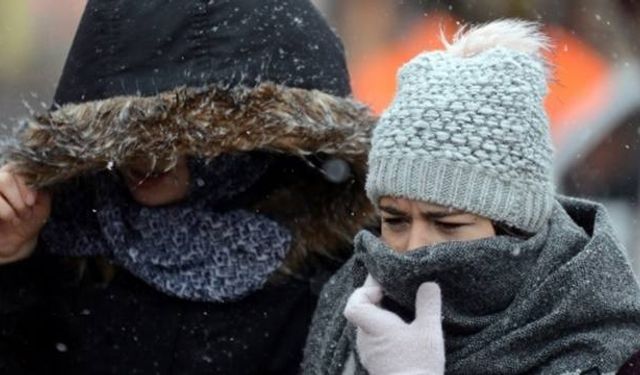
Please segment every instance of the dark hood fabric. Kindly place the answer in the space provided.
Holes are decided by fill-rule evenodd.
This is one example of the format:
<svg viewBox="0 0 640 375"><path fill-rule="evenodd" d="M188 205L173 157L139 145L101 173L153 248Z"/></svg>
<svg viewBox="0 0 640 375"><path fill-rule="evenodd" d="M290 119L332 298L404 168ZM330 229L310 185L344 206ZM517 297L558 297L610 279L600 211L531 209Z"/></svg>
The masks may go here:
<svg viewBox="0 0 640 375"><path fill-rule="evenodd" d="M616 371L632 353L640 349L640 288L602 207L586 201L561 198L547 227L527 240L503 236L478 241L437 245L404 254L395 253L369 232L361 232L356 239L356 255L324 288L306 348L305 374L340 374L344 363L354 350L355 329L343 319L342 312L347 299L354 289L362 284L368 272L382 284L386 296L383 305L408 320L413 319L415 295L420 284L427 281L436 281L442 289L447 374L517 374L531 373L556 374L578 372L596 367L603 372Z"/></svg>
<svg viewBox="0 0 640 375"><path fill-rule="evenodd" d="M54 103L58 105L98 100L116 96L150 96L182 86L197 87L213 84L228 86L244 85L254 86L262 82L271 82L285 86L317 90L343 97L351 93L342 44L308 0L216 0L212 1L184 0L90 0L83 15L54 98Z"/></svg>
<svg viewBox="0 0 640 375"><path fill-rule="evenodd" d="M624 365L619 369L616 375L637 375L640 371L640 351L639 351L626 361Z"/></svg>
<svg viewBox="0 0 640 375"><path fill-rule="evenodd" d="M169 165L183 155L208 161L225 154L260 152L275 156L264 177L248 190L255 199L248 199L242 208L262 214L285 226L292 236L291 247L282 270L288 273L315 256L343 260L350 250L353 236L372 216L373 211L364 194L366 162L371 130L376 119L365 106L347 97L350 91L343 50L339 40L308 0L135 1L131 0L91 1L87 5L60 82L53 110L23 122L14 137L1 146L0 159L13 164L32 186L45 189L94 172L118 168L142 159ZM341 166L337 180L325 165ZM234 173L250 173L246 169Z"/></svg>

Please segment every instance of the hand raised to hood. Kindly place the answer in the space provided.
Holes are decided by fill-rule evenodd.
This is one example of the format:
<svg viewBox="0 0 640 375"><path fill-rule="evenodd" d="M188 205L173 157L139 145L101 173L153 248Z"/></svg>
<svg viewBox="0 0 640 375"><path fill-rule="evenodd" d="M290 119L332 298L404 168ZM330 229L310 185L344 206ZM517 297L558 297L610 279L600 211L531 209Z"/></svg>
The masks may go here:
<svg viewBox="0 0 640 375"><path fill-rule="evenodd" d="M378 306L384 294L381 287L369 274L363 286L355 290L348 300L344 313L345 317L357 327L357 350L363 365L371 374L401 375L439 375L444 374L445 355L441 316L441 294L439 286L434 282L423 283L418 290L416 300L416 318L412 323L406 323L397 315Z"/></svg>
<svg viewBox="0 0 640 375"><path fill-rule="evenodd" d="M11 263L24 259L31 255L36 246L39 233L49 216L51 208L51 198L49 193L42 191L35 191L27 187L23 177L14 172L11 165L5 165L0 170L0 265Z"/></svg>

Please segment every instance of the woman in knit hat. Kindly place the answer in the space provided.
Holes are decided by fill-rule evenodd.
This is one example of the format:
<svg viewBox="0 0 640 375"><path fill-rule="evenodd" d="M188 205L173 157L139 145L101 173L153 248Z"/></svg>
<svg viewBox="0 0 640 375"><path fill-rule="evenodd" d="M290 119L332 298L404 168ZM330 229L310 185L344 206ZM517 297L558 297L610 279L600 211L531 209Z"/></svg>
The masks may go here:
<svg viewBox="0 0 640 375"><path fill-rule="evenodd" d="M366 157L373 119L365 107L349 99L349 80L341 43L308 0L223 0L217 1L89 0L59 83L52 110L25 123L1 155L5 163L0 174L0 374L296 374L300 366L303 345L321 284L350 255L352 238L374 212L364 193Z"/></svg>
<svg viewBox="0 0 640 375"><path fill-rule="evenodd" d="M420 54L400 69L398 93L374 130L366 187L367 194L381 215L380 234L365 230L356 236L356 254L324 287L305 350L304 371L309 374L425 374L491 374L613 372L640 347L640 289L621 246L614 236L605 210L599 204L555 195L552 177L552 148L543 104L550 70L541 54L548 42L535 23L504 19L462 32L445 50Z"/></svg>

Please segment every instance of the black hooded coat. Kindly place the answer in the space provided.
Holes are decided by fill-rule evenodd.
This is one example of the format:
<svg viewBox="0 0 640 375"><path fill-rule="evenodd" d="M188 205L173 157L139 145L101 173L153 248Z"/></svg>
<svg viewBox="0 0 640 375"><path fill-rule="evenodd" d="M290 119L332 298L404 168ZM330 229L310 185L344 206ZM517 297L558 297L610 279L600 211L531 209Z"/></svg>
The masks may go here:
<svg viewBox="0 0 640 375"><path fill-rule="evenodd" d="M323 279L348 255L354 233L371 219L372 211L363 193L368 139L374 119L364 107L348 99L349 81L341 44L308 0L152 0L90 0L83 16L50 111L23 123L16 137L3 151L4 162L12 162L33 187L54 189L52 220L69 220L55 210L61 199L77 200L77 215L92 221L92 202L64 192L66 185L90 183L79 191L91 192L90 174L147 154L158 159L173 159L182 154L208 159L229 152L261 152L276 160L262 179L230 205L264 213L288 228L294 239L284 264L263 288L237 301L222 303L189 301L165 295L131 274L98 257L68 258L49 254L46 241L40 241L34 255L25 261L0 267L0 374L285 374L298 372L309 323Z"/></svg>

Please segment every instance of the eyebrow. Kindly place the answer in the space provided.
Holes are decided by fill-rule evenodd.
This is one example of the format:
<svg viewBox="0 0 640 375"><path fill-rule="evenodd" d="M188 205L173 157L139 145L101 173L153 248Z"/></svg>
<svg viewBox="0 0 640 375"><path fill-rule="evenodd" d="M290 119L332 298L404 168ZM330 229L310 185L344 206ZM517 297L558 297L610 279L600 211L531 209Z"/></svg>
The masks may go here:
<svg viewBox="0 0 640 375"><path fill-rule="evenodd" d="M400 216L405 216L408 214L392 206L385 206L381 205L380 207L379 205L379 209L393 215Z"/></svg>
<svg viewBox="0 0 640 375"><path fill-rule="evenodd" d="M428 219L438 219L453 216L463 215L467 213L457 210L445 210L441 211L429 211L420 213L422 216ZM386 205L380 205L380 210L392 215L399 216L407 216L407 213L395 207Z"/></svg>

